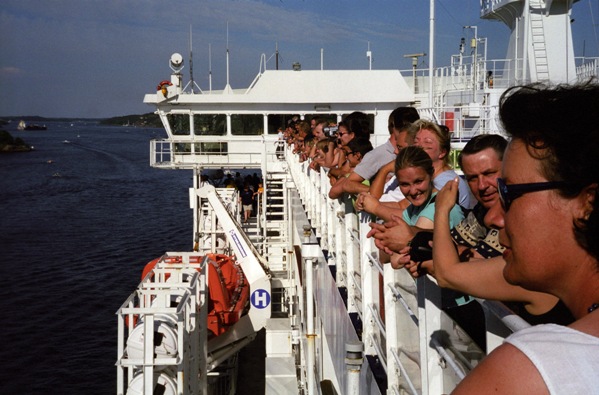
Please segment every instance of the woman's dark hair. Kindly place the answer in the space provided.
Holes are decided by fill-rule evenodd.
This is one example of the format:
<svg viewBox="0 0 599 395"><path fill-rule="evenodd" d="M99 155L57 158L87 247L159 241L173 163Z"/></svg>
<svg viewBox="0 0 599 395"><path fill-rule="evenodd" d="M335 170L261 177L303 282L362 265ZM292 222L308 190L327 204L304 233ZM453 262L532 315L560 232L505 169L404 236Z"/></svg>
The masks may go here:
<svg viewBox="0 0 599 395"><path fill-rule="evenodd" d="M550 181L565 181L567 185L559 190L563 197L573 197L579 194L585 187L599 183L599 86L594 79L583 84L573 85L561 85L550 87L540 84L513 87L503 94L500 101L500 117L505 130L512 138L523 140L528 147L529 154L542 162L542 174ZM574 222L574 231L580 245L599 260L599 196L594 196L593 209L588 218L580 218Z"/></svg>
<svg viewBox="0 0 599 395"><path fill-rule="evenodd" d="M370 122L368 118L367 114L357 111L348 115L339 125L343 125L347 128L350 133L354 133L354 138L370 138Z"/></svg>
<svg viewBox="0 0 599 395"><path fill-rule="evenodd" d="M432 177L434 173L434 169L432 161L428 154L420 147L416 146L409 146L400 150L396 158L395 163L395 174L400 170L410 167L416 167L424 169L428 174Z"/></svg>
<svg viewBox="0 0 599 395"><path fill-rule="evenodd" d="M347 146L351 151L352 152L359 152L362 156L362 157L367 153L373 149L372 143L367 139L363 137L358 137L360 138L355 138L350 141L347 145Z"/></svg>

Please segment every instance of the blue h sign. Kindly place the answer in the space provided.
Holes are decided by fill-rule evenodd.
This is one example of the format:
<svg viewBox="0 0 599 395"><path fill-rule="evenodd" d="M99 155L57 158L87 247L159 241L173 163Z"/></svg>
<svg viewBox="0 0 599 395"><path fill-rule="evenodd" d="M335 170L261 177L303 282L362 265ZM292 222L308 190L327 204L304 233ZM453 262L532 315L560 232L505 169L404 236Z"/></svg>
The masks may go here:
<svg viewBox="0 0 599 395"><path fill-rule="evenodd" d="M270 303L270 299L271 299L270 295L266 290L262 289L257 289L252 293L251 298L251 302L253 306L259 309L262 309L268 307Z"/></svg>

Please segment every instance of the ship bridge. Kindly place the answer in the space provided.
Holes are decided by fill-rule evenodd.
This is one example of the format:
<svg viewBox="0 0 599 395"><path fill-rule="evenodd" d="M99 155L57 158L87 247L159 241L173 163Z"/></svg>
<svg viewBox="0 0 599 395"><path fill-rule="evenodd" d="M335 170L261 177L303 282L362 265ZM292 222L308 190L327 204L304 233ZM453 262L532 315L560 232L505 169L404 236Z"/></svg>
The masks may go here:
<svg viewBox="0 0 599 395"><path fill-rule="evenodd" d="M197 93L183 90L182 75L175 73L153 94L146 94L144 103L154 105L167 133L169 139L152 141L151 166L166 168L192 168L198 164L208 168L229 167L262 167L262 157L271 162L276 148L278 128L284 128L289 120L309 119L316 115L336 123L353 111L361 111L369 115L375 143L380 144L388 138L387 119L391 111L399 106L413 105L414 93L398 70L267 70L258 74L248 89L229 89Z"/></svg>

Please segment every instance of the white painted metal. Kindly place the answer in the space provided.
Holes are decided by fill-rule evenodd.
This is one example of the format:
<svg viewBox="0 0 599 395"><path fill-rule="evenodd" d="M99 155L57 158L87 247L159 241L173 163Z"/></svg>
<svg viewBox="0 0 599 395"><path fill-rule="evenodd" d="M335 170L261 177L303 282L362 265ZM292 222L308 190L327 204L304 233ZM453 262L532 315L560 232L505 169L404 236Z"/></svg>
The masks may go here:
<svg viewBox="0 0 599 395"><path fill-rule="evenodd" d="M361 111L374 117L372 141L376 147L388 140L387 117L394 108L408 104L417 107L421 116L449 126L453 133L453 146L459 150L470 137L482 133L501 133L496 109L501 93L512 84L534 81L571 82L597 74L599 62L595 59L575 67L569 19L572 0L481 0L481 17L503 21L512 31L506 59L493 61L486 58L487 43L474 26L476 50L473 56L456 55L447 67L435 67L433 33L431 39L428 70L319 70L279 71L262 69L248 89L232 90L228 83L224 90L197 94L185 90L180 71L175 69L165 95L160 91L146 95L143 102L154 106L167 131L167 139L150 142L150 164L157 168L194 169L194 185L189 197L194 213L193 237L198 251L205 252L227 239L224 247L236 255L250 281L252 292L262 290L255 303L276 290L282 293L280 313L289 315L280 321L271 320L271 303L263 309L251 308L230 334L208 342L204 325L206 318L206 278L190 260L196 253L175 253L183 257L184 265L155 268L156 280L145 279L118 311L119 330L117 372L118 393L123 395L128 383L142 383L140 393L149 393L159 371L166 386L189 387L189 393L207 393L206 373L250 341L255 331L267 325L266 393L318 392L322 382L330 383L338 393L380 394L369 362L347 357L346 345L362 341L365 355L386 375L387 393L431 394L448 393L481 357L440 308L440 290L432 279L422 278L417 283L404 271L397 271L377 261L377 250L366 236L369 218L355 214L350 200L329 200L329 181L325 174L308 170L308 162L300 163L288 148L283 161L276 155L276 135L268 132L270 116L298 114L301 118L314 113L333 114L339 120L352 111ZM265 179L274 179L271 189L281 188L283 220L268 221L265 216L276 206L263 201L259 226L263 239L255 247L267 255L263 258L240 230L235 204L227 206L213 188L200 188L198 178L204 169L260 169ZM522 326L513 316L492 306L486 309L489 350L496 346L506 335ZM153 331L159 320L177 335L175 355L154 355ZM199 115L218 115L223 119L224 135L196 135L194 120ZM134 329L125 324L143 313L143 342L138 338L141 358L126 352L126 338ZM240 135L233 128L235 115L261 115L260 135ZM151 305L152 298L178 298L178 308ZM188 130L178 130L169 122L174 116L189 124ZM434 1L430 2L430 27L434 33ZM166 281L166 273L177 273L176 284ZM304 227L310 232L310 243L304 239ZM279 234L269 237L269 230Z"/></svg>

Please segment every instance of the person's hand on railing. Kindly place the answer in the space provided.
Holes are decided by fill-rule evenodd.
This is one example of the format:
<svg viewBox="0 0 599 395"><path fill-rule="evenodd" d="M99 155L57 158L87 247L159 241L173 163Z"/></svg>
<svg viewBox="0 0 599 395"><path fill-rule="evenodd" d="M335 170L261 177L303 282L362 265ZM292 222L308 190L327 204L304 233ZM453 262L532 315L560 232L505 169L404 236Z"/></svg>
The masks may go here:
<svg viewBox="0 0 599 395"><path fill-rule="evenodd" d="M433 261L431 260L420 262L415 262L411 260L405 264L405 268L415 279L425 274L429 274L434 276L434 268Z"/></svg>
<svg viewBox="0 0 599 395"><path fill-rule="evenodd" d="M358 196L356 200L356 207L355 205L357 211L365 211L369 213L377 215L376 212L379 205L379 200L368 193L370 192L361 192Z"/></svg>
<svg viewBox="0 0 599 395"><path fill-rule="evenodd" d="M400 269L404 267L408 264L410 263L410 258L409 253L395 253L395 252L390 255L390 262L393 269ZM401 251L409 251L409 247L405 249Z"/></svg>
<svg viewBox="0 0 599 395"><path fill-rule="evenodd" d="M375 239L375 245L380 249L384 250L386 253L391 254L394 252L399 252L408 245L409 241L413 238L417 231L406 223L402 218L392 215L392 221L385 222L385 224L371 223L369 224L372 229L367 235L367 237L371 237Z"/></svg>

